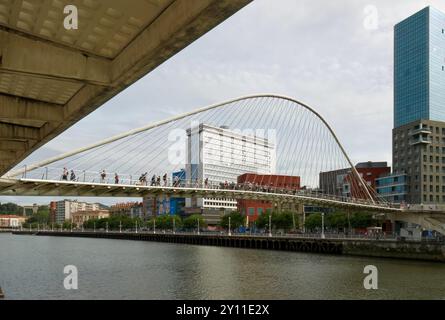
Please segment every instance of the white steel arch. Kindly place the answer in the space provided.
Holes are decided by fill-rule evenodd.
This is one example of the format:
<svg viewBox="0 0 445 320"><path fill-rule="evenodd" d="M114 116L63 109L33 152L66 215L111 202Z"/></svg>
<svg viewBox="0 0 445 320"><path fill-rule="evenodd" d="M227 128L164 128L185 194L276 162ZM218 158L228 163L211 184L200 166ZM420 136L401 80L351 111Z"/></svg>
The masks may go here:
<svg viewBox="0 0 445 320"><path fill-rule="evenodd" d="M374 199L361 176L356 169L334 131L325 119L314 109L308 105L288 96L283 95L262 93L264 94L257 94L244 96L233 99L227 101L206 106L193 111L188 112L160 121L111 137L85 147L80 148L27 166L16 170L12 170L5 175L5 177L10 178L22 175L27 171L33 170L37 168L46 166L50 164L63 159L113 142L142 132L147 131L178 120L197 114L214 109L225 106L229 104L245 100L257 98L273 98L286 100L296 104L306 109L316 116L325 126L329 131L350 166L355 177L360 183L369 199L372 203L376 203Z"/></svg>

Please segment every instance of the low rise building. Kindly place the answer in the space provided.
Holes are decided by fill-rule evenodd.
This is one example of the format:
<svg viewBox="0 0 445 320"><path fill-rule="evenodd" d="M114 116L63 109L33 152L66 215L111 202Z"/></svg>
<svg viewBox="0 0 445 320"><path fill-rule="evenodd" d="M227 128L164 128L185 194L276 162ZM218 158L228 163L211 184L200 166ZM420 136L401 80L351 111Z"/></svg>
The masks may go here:
<svg viewBox="0 0 445 320"><path fill-rule="evenodd" d="M80 226L85 222L92 219L99 219L108 218L110 215L108 210L97 210L91 211L87 210L85 211L80 211L73 213L72 214L72 220L74 225Z"/></svg>
<svg viewBox="0 0 445 320"><path fill-rule="evenodd" d="M179 197L171 197L167 195L163 195L161 196L150 196L144 197L143 202L143 207L142 209L145 214L146 218L168 214L171 215L176 215L185 216L185 207L186 199Z"/></svg>
<svg viewBox="0 0 445 320"><path fill-rule="evenodd" d="M144 209L144 205L143 202L128 202L124 203L117 203L111 206L110 209L110 215L115 216L126 216L134 218L137 217L144 219L145 217Z"/></svg>
<svg viewBox="0 0 445 320"><path fill-rule="evenodd" d="M23 216L13 215L0 215L0 228L19 228L25 223L27 218Z"/></svg>

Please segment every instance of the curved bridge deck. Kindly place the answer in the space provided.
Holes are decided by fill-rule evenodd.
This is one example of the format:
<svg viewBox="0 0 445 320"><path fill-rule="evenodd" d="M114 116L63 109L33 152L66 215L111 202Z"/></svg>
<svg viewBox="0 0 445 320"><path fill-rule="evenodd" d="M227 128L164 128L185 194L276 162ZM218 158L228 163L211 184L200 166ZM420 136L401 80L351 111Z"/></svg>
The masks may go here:
<svg viewBox="0 0 445 320"><path fill-rule="evenodd" d="M130 185L64 181L29 179L2 179L0 181L0 195L19 196L64 196L87 197L142 197L150 195L167 195L175 197L185 197L196 196L220 198L263 200L273 201L301 203L314 205L363 210L377 212L400 212L401 209L379 204L373 204L367 201L353 200L352 199L345 201L333 196L303 192L293 193L266 192L246 190L205 188L179 187L149 186Z"/></svg>

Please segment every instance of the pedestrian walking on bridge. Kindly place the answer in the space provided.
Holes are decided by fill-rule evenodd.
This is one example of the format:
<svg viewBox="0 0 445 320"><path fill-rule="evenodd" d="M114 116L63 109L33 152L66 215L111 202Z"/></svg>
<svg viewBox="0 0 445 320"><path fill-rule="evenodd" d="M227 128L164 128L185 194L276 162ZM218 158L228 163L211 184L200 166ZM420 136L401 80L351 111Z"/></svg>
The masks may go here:
<svg viewBox="0 0 445 320"><path fill-rule="evenodd" d="M106 175L106 174L105 170L102 170L101 175L101 183L105 183Z"/></svg>
<svg viewBox="0 0 445 320"><path fill-rule="evenodd" d="M71 170L70 179L71 181L75 181L76 180L76 176L73 170Z"/></svg>

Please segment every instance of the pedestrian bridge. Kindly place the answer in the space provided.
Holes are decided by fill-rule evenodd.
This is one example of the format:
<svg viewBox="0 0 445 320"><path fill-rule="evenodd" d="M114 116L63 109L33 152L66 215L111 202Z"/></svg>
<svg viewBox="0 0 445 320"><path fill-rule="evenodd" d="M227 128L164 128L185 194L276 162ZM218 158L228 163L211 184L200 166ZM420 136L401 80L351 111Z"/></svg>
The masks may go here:
<svg viewBox="0 0 445 320"><path fill-rule="evenodd" d="M139 196L158 193L188 195L210 195L221 198L229 196L236 199L245 197L263 199L278 198L282 200L293 200L313 204L387 210L390 206L366 183L356 169L336 135L325 119L311 107L292 98L270 94L260 94L239 98L205 107L139 128L64 154L11 170L3 176L1 194L49 196ZM243 186L238 185L238 179L247 173L249 177ZM182 171L182 176L173 175Z"/></svg>
<svg viewBox="0 0 445 320"><path fill-rule="evenodd" d="M11 196L57 196L61 197L65 196L82 197L143 197L151 195L164 195L174 197L189 197L196 196L208 198L222 198L272 201L282 203L313 205L356 210L364 210L370 212L401 212L400 208L382 204L373 204L368 201L360 199L349 199L326 195L321 194L304 190L292 192L287 190L273 189L265 190L250 190L241 186L231 189L226 189L215 186L194 185L186 186L157 186L122 184L92 183L86 182L58 181L31 179L8 179L2 178L0 181L0 195Z"/></svg>
<svg viewBox="0 0 445 320"><path fill-rule="evenodd" d="M0 178L0 194L5 196L144 197L152 195L165 195L170 197L269 201L276 204L307 205L381 213L395 220L413 222L445 234L445 226L441 217L445 215L444 211L426 212L400 208L383 200L363 179L356 169L336 135L325 119L312 108L292 98L270 94L259 94L208 106L139 128L64 154L11 170ZM239 177L247 173L253 178L247 181L238 181ZM181 177L175 176L179 172Z"/></svg>

